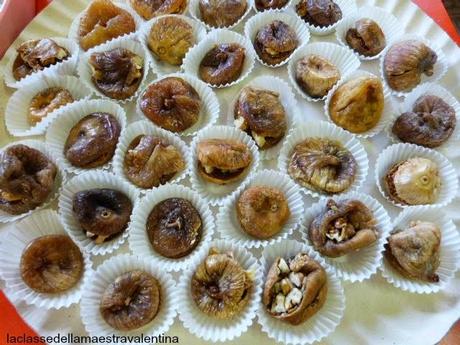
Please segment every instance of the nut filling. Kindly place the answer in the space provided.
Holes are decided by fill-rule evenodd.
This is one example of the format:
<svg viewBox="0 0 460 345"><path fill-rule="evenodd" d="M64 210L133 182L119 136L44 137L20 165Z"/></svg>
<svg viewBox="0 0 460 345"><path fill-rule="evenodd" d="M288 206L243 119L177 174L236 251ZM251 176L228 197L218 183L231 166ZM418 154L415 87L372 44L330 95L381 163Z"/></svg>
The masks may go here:
<svg viewBox="0 0 460 345"><path fill-rule="evenodd" d="M326 27L331 25L339 21L342 17L342 11L338 4L333 1L329 0L301 0L296 6L296 11L299 16L306 22L313 25L321 27Z"/></svg>
<svg viewBox="0 0 460 345"><path fill-rule="evenodd" d="M52 87L41 91L38 93L31 99L29 107L28 120L31 125L35 125L41 121L50 113L65 105L74 101L74 100L70 92L66 89L59 87Z"/></svg>
<svg viewBox="0 0 460 345"><path fill-rule="evenodd" d="M274 262L269 271L267 276L263 293L263 302L269 314L278 319L293 325L298 325L304 322L320 310L325 303L328 289L326 272L320 264L304 253L299 253L294 257L287 260L279 257Z"/></svg>
<svg viewBox="0 0 460 345"><path fill-rule="evenodd" d="M357 21L352 28L349 29L346 33L345 39L348 45L356 52L364 56L376 56L386 47L386 41L384 33L376 22L368 18L364 18Z"/></svg>
<svg viewBox="0 0 460 345"><path fill-rule="evenodd" d="M200 310L207 315L219 319L229 319L238 314L245 308L249 301L250 295L254 284L251 276L235 259L232 253L221 253L213 247L206 258L197 268L192 277L191 284L191 292L192 298Z"/></svg>
<svg viewBox="0 0 460 345"><path fill-rule="evenodd" d="M309 240L320 253L329 257L339 257L369 246L377 241L378 232L376 228L376 221L370 209L360 201L356 200L344 200L337 202L329 198L324 211L314 218L309 227L308 234Z"/></svg>

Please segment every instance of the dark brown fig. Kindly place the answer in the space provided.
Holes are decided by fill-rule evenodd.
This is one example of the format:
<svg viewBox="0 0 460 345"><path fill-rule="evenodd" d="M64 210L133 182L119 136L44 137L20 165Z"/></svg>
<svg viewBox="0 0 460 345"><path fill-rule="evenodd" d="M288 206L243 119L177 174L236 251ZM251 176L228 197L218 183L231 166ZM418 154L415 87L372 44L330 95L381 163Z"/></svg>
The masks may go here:
<svg viewBox="0 0 460 345"><path fill-rule="evenodd" d="M358 53L364 56L376 56L386 47L386 39L384 34L378 23L368 18L362 18L355 22L354 27L350 28L346 33L345 40L350 47Z"/></svg>
<svg viewBox="0 0 460 345"><path fill-rule="evenodd" d="M255 4L258 11L262 11L270 9L280 9L284 7L288 2L288 0L255 0Z"/></svg>
<svg viewBox="0 0 460 345"><path fill-rule="evenodd" d="M131 5L140 16L146 20L149 20L156 17L168 14L179 14L184 12L187 6L187 0L129 0Z"/></svg>
<svg viewBox="0 0 460 345"><path fill-rule="evenodd" d="M342 10L338 4L331 0L301 0L296 6L296 11L299 16L305 21L310 24L321 27L326 27L336 23L342 18Z"/></svg>
<svg viewBox="0 0 460 345"><path fill-rule="evenodd" d="M207 24L215 28L226 27L230 26L237 22L244 14L247 8L248 4L246 0L199 0L199 10L201 15L201 19Z"/></svg>

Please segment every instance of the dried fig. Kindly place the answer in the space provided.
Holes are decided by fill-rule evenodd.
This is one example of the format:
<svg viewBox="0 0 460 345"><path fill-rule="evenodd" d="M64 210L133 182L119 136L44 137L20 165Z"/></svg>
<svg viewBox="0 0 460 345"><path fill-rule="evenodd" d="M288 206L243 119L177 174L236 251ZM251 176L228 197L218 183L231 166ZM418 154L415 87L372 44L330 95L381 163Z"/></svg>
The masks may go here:
<svg viewBox="0 0 460 345"><path fill-rule="evenodd" d="M288 0L255 0L255 4L258 11L262 11L272 9L280 9L284 7L288 2Z"/></svg>
<svg viewBox="0 0 460 345"><path fill-rule="evenodd" d="M207 24L211 26L216 28L227 27L232 25L238 21L244 14L246 10L248 5L246 0L199 0L199 8L202 20Z"/></svg>
<svg viewBox="0 0 460 345"><path fill-rule="evenodd" d="M70 92L66 89L59 87L50 87L39 92L31 99L29 107L28 120L31 125L34 125L38 123L50 113L65 105L74 101L74 100Z"/></svg>
<svg viewBox="0 0 460 345"><path fill-rule="evenodd" d="M339 5L333 1L329 0L300 0L296 6L296 11L299 16L305 21L310 24L321 27L326 27L336 23L342 18L342 11Z"/></svg>
<svg viewBox="0 0 460 345"><path fill-rule="evenodd" d="M149 20L155 17L168 14L179 14L184 12L187 6L187 0L129 0L131 5L140 16L146 20Z"/></svg>
<svg viewBox="0 0 460 345"><path fill-rule="evenodd" d="M354 27L351 27L346 33L345 39L348 45L356 52L364 56L376 56L385 48L386 44L385 36L378 23L368 18L362 18L355 22Z"/></svg>

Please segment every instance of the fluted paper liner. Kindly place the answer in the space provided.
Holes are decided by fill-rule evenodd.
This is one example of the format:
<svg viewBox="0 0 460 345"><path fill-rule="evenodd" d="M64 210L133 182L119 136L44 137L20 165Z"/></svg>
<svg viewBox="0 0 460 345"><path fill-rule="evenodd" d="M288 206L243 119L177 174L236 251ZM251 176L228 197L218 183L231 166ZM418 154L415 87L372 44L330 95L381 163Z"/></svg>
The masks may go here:
<svg viewBox="0 0 460 345"><path fill-rule="evenodd" d="M69 91L75 101L91 97L91 90L86 87L78 78L72 76L60 75L49 73L40 78L35 78L22 88L17 90L9 99L5 111L5 121L6 127L11 135L20 137L25 136L41 135L45 133L46 129L56 116L57 110L69 104L61 106L48 114L39 122L32 126L28 120L29 109L31 100L40 92L53 87L60 87Z"/></svg>
<svg viewBox="0 0 460 345"><path fill-rule="evenodd" d="M173 271L186 270L193 261L198 257L202 255L207 243L211 242L214 229L214 218L205 200L199 196L196 192L189 188L181 185L164 185L148 193L141 201L133 211L133 219L130 228L129 245L132 252L141 257L148 258L157 263L166 271ZM201 217L202 225L202 233L201 238L198 244L191 253L181 258L174 259L165 257L155 251L150 242L146 227L149 216L154 207L163 201L170 198L182 198L192 203L192 204Z"/></svg>
<svg viewBox="0 0 460 345"><path fill-rule="evenodd" d="M351 133L360 138L369 138L374 136L384 130L387 125L391 120L394 113L393 102L391 96L391 92L383 81L382 82L384 98L384 106L383 111L381 117L379 121L374 127L367 131L362 133ZM340 80L329 92L326 99L324 106L324 112L327 118L330 122L334 123L330 117L329 106L332 98L334 94L340 86L349 81L355 79L362 77L375 77L379 79L378 76L366 71L362 70L356 70Z"/></svg>
<svg viewBox="0 0 460 345"><path fill-rule="evenodd" d="M262 275L258 261L250 252L228 241L218 240L208 244L203 252L191 262L189 269L184 271L179 282L177 294L180 305L178 306L179 318L182 322L184 326L189 332L206 341L214 343L219 342L230 341L242 335L252 325L260 300L262 279ZM219 252L224 253L232 252L236 261L251 275L253 286L249 293L248 303L242 311L234 316L230 319L221 320L207 315L200 310L196 305L191 294L191 279L197 267L204 261L212 247L216 248Z"/></svg>
<svg viewBox="0 0 460 345"><path fill-rule="evenodd" d="M140 90L142 90L146 82L150 65L147 53L142 44L136 40L135 36L131 35L114 39L90 49L84 53L81 54L78 65L78 74L80 78L85 84L89 88L100 98L111 100L124 104L138 97ZM133 95L124 99L115 99L110 97L97 88L96 84L92 81L93 70L90 61L91 55L94 53L103 53L118 48L125 49L141 57L143 64L143 73L141 81Z"/></svg>
<svg viewBox="0 0 460 345"><path fill-rule="evenodd" d="M174 17L182 20L188 23L192 28L195 41L193 45L190 49L201 41L205 39L207 35L206 29L203 24L196 20L188 17L184 15L172 14L155 17L144 24L138 33L139 39L144 46L146 51L153 71L159 75L174 73L180 72L182 66L176 66L160 60L155 55L150 49L148 45L148 40L152 27L159 19L167 17Z"/></svg>
<svg viewBox="0 0 460 345"><path fill-rule="evenodd" d="M125 254L112 257L99 266L91 278L84 286L84 292L80 307L81 318L86 330L91 337L106 336L148 336L153 337L167 332L172 325L177 312L176 307L179 301L175 293L176 283L170 274L164 272L161 266L157 263L147 258ZM153 320L143 327L130 331L123 331L112 328L103 318L100 311L101 298L108 286L115 281L115 279L124 274L134 270L140 270L150 274L157 279L161 287L160 298L160 305L159 310Z"/></svg>
<svg viewBox="0 0 460 345"><path fill-rule="evenodd" d="M82 173L74 177L65 184L59 198L59 212L60 218L65 230L80 247L85 251L93 255L102 255L110 253L116 250L124 243L128 236L130 224L133 218L133 213L125 229L121 234L108 241L97 245L92 239L88 238L79 223L73 211L73 201L74 195L78 192L98 188L106 188L115 190L123 193L131 200L133 211L138 202L138 194L137 190L121 179L111 173L100 171L93 171Z"/></svg>
<svg viewBox="0 0 460 345"><path fill-rule="evenodd" d="M11 146L22 144L39 151L42 153L55 164L57 169L57 173L55 179L53 188L45 202L31 210L18 215L13 215L6 212L0 209L0 223L6 223L16 221L27 216L28 216L34 212L47 207L57 198L62 187L66 180L66 176L65 172L62 167L56 159L54 155L43 141L35 140L22 140L9 143L0 149L0 152Z"/></svg>
<svg viewBox="0 0 460 345"><path fill-rule="evenodd" d="M259 154L257 146L251 137L245 133L233 127L225 126L211 126L198 133L191 144L191 152L189 165L191 169L191 180L192 186L211 206L222 205L225 200L238 192L249 180L252 174L257 170L259 163ZM197 148L198 143L208 139L227 139L236 140L246 145L250 150L252 157L251 163L245 170L240 180L224 185L220 185L210 182L205 181L200 175L198 171Z"/></svg>
<svg viewBox="0 0 460 345"><path fill-rule="evenodd" d="M185 168L181 171L175 174L166 184L176 183L182 180L188 175L190 168L188 165L190 153L189 148L186 143L177 136L170 132L154 126L151 122L145 121L138 121L128 125L121 138L114 157L113 164L115 174L128 183L139 192L147 192L158 187L146 188L139 187L126 177L124 169L124 160L130 144L135 138L141 135L150 135L164 139L171 145L173 145L180 153L185 164Z"/></svg>
<svg viewBox="0 0 460 345"><path fill-rule="evenodd" d="M296 145L308 138L321 138L333 140L340 142L353 156L357 164L357 168L354 181L350 187L342 193L346 193L359 190L365 181L368 173L368 167L369 163L367 154L361 142L354 136L348 132L334 125L324 121L316 121L304 125L300 125L290 133L279 154L278 163L278 170L289 176L288 171L289 163L294 149ZM330 194L313 190L302 186L297 181L293 180L301 189L305 193L315 197L329 196Z"/></svg>
<svg viewBox="0 0 460 345"><path fill-rule="evenodd" d="M227 44L236 43L245 48L245 57L241 73L238 79L227 84L217 85L208 84L209 86L217 88L226 88L237 84L245 79L251 72L255 64L256 54L252 46L252 43L242 35L226 29L217 29L207 34L207 38L203 40L189 50L184 59L182 67L185 73L195 76L199 78L199 68L202 60L207 53L217 45L222 44Z"/></svg>
<svg viewBox="0 0 460 345"><path fill-rule="evenodd" d="M387 82L384 71L384 63L385 57L388 51L391 47L397 43L405 41L414 39L422 42L433 50L437 55L437 61L434 65L434 72L432 76L427 76L424 74L421 75L421 82L418 86L428 82L430 83L434 83L440 80L446 73L448 69L448 63L447 59L442 50L436 43L430 41L423 37L415 35L410 35L406 34L398 37L393 41L391 45L388 45L382 53L380 59L379 63L380 67L380 74L382 81L387 87L390 91L392 95L399 97L405 97L413 90L403 91L398 91L391 89Z"/></svg>
<svg viewBox="0 0 460 345"><path fill-rule="evenodd" d="M356 11L357 7L354 0L333 0L340 8L342 12L342 18L335 23L328 26L322 27L311 24L307 22L306 23L308 26L310 31L313 35L322 36L327 35L335 31L340 22ZM296 12L296 6L303 0L292 0L291 4L291 8Z"/></svg>
<svg viewBox="0 0 460 345"><path fill-rule="evenodd" d="M147 90L150 85L166 78L173 77L179 78L187 82L198 94L201 100L201 107L198 121L191 127L181 132L177 133L182 136L194 136L197 132L214 124L218 119L220 112L220 105L219 100L211 87L199 79L191 75L180 73L173 73L171 74L162 76L145 86L141 92L136 105L136 111L140 118L149 120L147 116L142 111L140 107L141 98ZM159 126L152 122L153 125L159 127Z"/></svg>
<svg viewBox="0 0 460 345"><path fill-rule="evenodd" d="M336 37L340 44L348 48L361 59L359 60L367 61L379 59L383 52L383 50L378 54L374 56L367 56L360 54L349 46L346 41L346 35L348 30L355 27L356 21L367 18L376 22L384 34L386 42L386 46L391 45L394 39L400 35L400 26L396 17L392 14L379 7L365 6L360 8L355 12L340 22L336 29Z"/></svg>
<svg viewBox="0 0 460 345"><path fill-rule="evenodd" d="M45 309L58 309L65 308L80 301L84 283L92 276L92 264L87 254L82 251L84 263L84 268L82 276L79 282L69 290L59 293L54 294L48 293L40 293L35 291L25 284L21 276L20 265L22 254L26 247L34 240L43 236L56 234L61 235L66 234L60 222L56 211L50 210L41 210L15 224L2 243L0 247L0 253L2 256L2 266L0 270L1 275L6 284L6 291L9 297L17 302L24 301L28 304Z"/></svg>
<svg viewBox="0 0 460 345"><path fill-rule="evenodd" d="M359 60L350 50L333 43L325 42L315 42L303 46L299 48L294 53L288 65L288 74L290 82L299 95L303 98L308 101L316 102L325 100L327 96L319 97L311 97L304 91L301 88L297 82L296 77L296 70L297 62L306 56L313 54L314 55L318 55L330 61L334 65L335 65L340 72L340 78L342 79L359 68L360 64Z"/></svg>
<svg viewBox="0 0 460 345"><path fill-rule="evenodd" d="M389 215L381 204L375 199L368 195L356 192L345 194L331 198L336 201L349 200L356 200L360 201L370 209L376 221L377 241L369 246L337 258L331 258L320 254L328 265L334 268L337 276L345 281L354 282L361 282L369 278L376 273L377 269L382 263L383 251L388 235L391 230L391 221ZM313 219L325 211L328 198L322 198L320 201L310 207L306 212L303 231L303 239L314 250L313 246L308 237L308 230Z"/></svg>
<svg viewBox="0 0 460 345"><path fill-rule="evenodd" d="M95 112L103 112L111 114L118 122L121 128L120 137L122 136L126 123L126 115L124 109L114 101L94 99L96 100L80 100L58 110L55 118L51 123L46 132L46 144L49 149L66 171L77 174L82 172L109 168L113 159L101 166L94 168L82 168L74 166L66 159L64 152L64 148L66 141L71 129L83 118Z"/></svg>
<svg viewBox="0 0 460 345"><path fill-rule="evenodd" d="M5 83L10 87L19 89L31 82L35 80L39 80L45 76L47 76L51 73L55 73L63 75L70 75L74 74L78 60L79 50L78 44L73 40L61 37L49 37L53 40L60 46L65 48L70 54L70 55L67 59L50 66L46 67L42 70L33 73L19 80L19 81L14 78L12 69L18 53L13 54L11 58L8 61L3 69ZM21 41L18 46L23 43Z"/></svg>
<svg viewBox="0 0 460 345"><path fill-rule="evenodd" d="M257 13L259 13L267 11L274 11L283 12L288 10L289 8L290 10L292 0L288 0L284 6L280 8L274 8L268 9L258 10L256 5L256 1L254 0L253 3L253 10Z"/></svg>
<svg viewBox="0 0 460 345"><path fill-rule="evenodd" d="M393 222L393 229L404 229L408 227L411 221L415 221L420 220L435 223L441 229L440 265L436 272L439 276L439 282L432 283L419 280L406 278L397 272L384 256L383 265L380 269L383 276L387 281L396 287L409 292L422 294L423 293L427 294L439 292L446 287L446 286L454 276L460 265L460 236L455 225L441 210L433 209L428 209L425 207L417 207L403 210Z"/></svg>
<svg viewBox="0 0 460 345"><path fill-rule="evenodd" d="M263 273L264 284L269 270L275 260L279 257L287 259L301 253L305 253L320 264L326 270L328 287L327 296L324 305L310 318L300 325L295 326L277 319L270 315L261 301L259 300L258 321L262 328L262 331L277 342L287 344L310 344L319 341L334 331L341 321L343 317L345 306L345 297L344 290L340 281L332 269L319 255L306 245L296 241L290 240L284 240L274 245L267 247L263 250L261 260L261 269Z"/></svg>
<svg viewBox="0 0 460 345"><path fill-rule="evenodd" d="M298 121L298 109L297 102L291 88L287 82L280 78L273 76L265 75L254 78L244 85L245 87L250 86L260 89L272 91L279 94L279 99L284 108L286 116L287 129L283 138L273 147L263 150L258 149L261 160L268 160L276 158L278 156L282 146L286 139L290 130L296 126ZM234 127L234 109L240 95L241 88L232 100L228 109L227 118L227 124Z"/></svg>
<svg viewBox="0 0 460 345"><path fill-rule="evenodd" d="M298 42L296 49L284 60L277 64L273 65L266 63L256 52L255 56L258 61L263 65L270 68L276 68L284 65L289 62L295 52L302 46L308 43L310 37L310 33L307 26L303 20L291 12L284 12L269 10L257 14L252 17L246 22L244 30L246 38L254 45L257 34L260 29L276 20L282 21L286 24L295 32Z"/></svg>

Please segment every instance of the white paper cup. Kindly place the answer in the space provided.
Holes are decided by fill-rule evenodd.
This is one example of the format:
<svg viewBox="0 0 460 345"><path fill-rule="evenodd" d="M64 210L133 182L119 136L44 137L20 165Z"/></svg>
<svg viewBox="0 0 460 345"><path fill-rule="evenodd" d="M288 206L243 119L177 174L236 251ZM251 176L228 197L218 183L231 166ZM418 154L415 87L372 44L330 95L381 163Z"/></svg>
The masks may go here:
<svg viewBox="0 0 460 345"><path fill-rule="evenodd" d="M342 12L342 19L331 25L323 27L318 26L305 22L308 26L310 31L313 35L322 36L327 35L335 31L336 28L340 22L357 10L356 4L354 0L333 0L340 8ZM296 12L296 7L301 0L292 0L291 4L291 8Z"/></svg>
<svg viewBox="0 0 460 345"><path fill-rule="evenodd" d="M187 330L194 335L204 340L212 343L228 341L232 340L240 336L252 325L260 299L262 279L262 274L257 260L250 252L228 241L219 240L207 244L205 250L191 262L189 269L184 271L181 277L181 281L178 285L177 297L180 302L178 306L179 318ZM222 253L232 252L235 259L251 276L253 284L246 307L238 314L227 320L222 320L208 316L201 311L196 305L191 295L190 283L196 269L205 259L208 255L209 251L213 247L220 251Z"/></svg>
<svg viewBox="0 0 460 345"><path fill-rule="evenodd" d="M166 271L176 271L188 269L190 264L198 257L202 255L207 243L211 242L214 231L214 218L205 200L201 198L196 192L189 188L181 185L164 185L148 193L141 201L133 211L133 220L130 226L129 246L132 252L141 257L149 258L159 264ZM202 219L202 233L201 238L198 244L191 253L181 258L175 259L165 257L155 251L150 242L146 228L148 218L153 208L161 202L170 198L182 198L192 203Z"/></svg>
<svg viewBox="0 0 460 345"><path fill-rule="evenodd" d="M221 85L216 85L208 84L209 86L217 88L223 88L232 86L244 80L251 72L255 64L256 54L250 41L240 34L224 29L217 29L207 34L207 38L203 40L189 50L184 59L182 67L185 73L195 76L199 78L199 69L201 61L207 53L217 45L222 44L227 44L236 43L245 48L245 57L241 73L238 79L229 83Z"/></svg>
<svg viewBox="0 0 460 345"><path fill-rule="evenodd" d="M89 88L99 97L124 104L138 97L140 91L144 86L146 82L150 64L148 56L144 46L135 39L135 36L124 36L113 40L112 40L91 49L81 55L78 65L78 73L80 78L85 84ZM118 48L125 49L141 57L143 61L143 75L140 83L135 93L130 97L123 99L114 99L106 95L98 89L92 79L93 72L89 61L93 53L100 53L109 51Z"/></svg>
<svg viewBox="0 0 460 345"><path fill-rule="evenodd" d="M177 136L170 132L154 126L151 122L145 121L137 121L127 126L127 127L120 139L120 141L115 153L113 161L114 170L115 174L129 184L139 192L147 192L158 187L153 187L149 189L142 188L136 185L130 180L129 180L124 171L124 160L130 144L135 138L141 135L150 135L164 139L171 145L173 145L180 153L186 165L184 169L173 176L174 177L165 184L177 183L186 177L189 173L190 168L188 165L188 158L190 155L190 150L186 143Z"/></svg>
<svg viewBox="0 0 460 345"><path fill-rule="evenodd" d="M268 314L265 307L262 302L259 302L258 321L262 328L262 331L277 342L287 344L312 344L319 341L334 331L342 320L345 308L345 297L344 290L340 281L333 270L323 259L320 255L304 244L296 241L289 240L285 240L263 250L261 259L260 259L264 280L263 287L269 270L275 260L279 257L287 259L301 253L305 253L320 264L326 270L328 287L327 296L324 305L309 319L300 325L291 325L275 318Z"/></svg>
<svg viewBox="0 0 460 345"><path fill-rule="evenodd" d="M121 128L120 137L126 125L126 115L124 109L115 102L107 100L97 100L84 100L78 101L58 110L54 120L50 124L46 132L46 145L59 163L66 171L77 174L87 171L101 169L107 169L111 166L111 161L100 167L88 169L80 168L72 165L66 158L64 154L64 146L70 131L82 118L95 112L104 112L113 115L118 122Z"/></svg>
<svg viewBox="0 0 460 345"><path fill-rule="evenodd" d="M415 35L406 35L408 34L397 37L390 46L389 44L382 53L379 61L380 65L380 73L382 81L387 87L394 96L401 97L405 97L412 90L404 91L398 91L391 89L387 82L385 75L384 69L384 65L385 57L391 47L399 42L403 42L409 40L417 40L422 42L433 50L437 55L437 61L434 66L434 72L432 76L427 76L423 73L421 77L421 82L418 86L428 82L430 83L434 83L440 80L446 73L448 69L448 64L447 59L442 50L437 44L428 40L423 37Z"/></svg>
<svg viewBox="0 0 460 345"><path fill-rule="evenodd" d="M276 20L282 21L290 27L295 32L298 42L297 48L283 61L277 64L273 65L266 63L257 53L255 54L256 58L261 64L270 68L276 68L282 66L288 62L296 51L302 46L308 43L311 35L305 22L293 13L287 13L269 10L257 14L252 17L246 22L244 30L246 38L254 45L256 37L260 29Z"/></svg>
<svg viewBox="0 0 460 345"><path fill-rule="evenodd" d="M162 76L145 86L137 100L136 111L140 118L144 118L150 121L146 115L141 111L140 104L142 97L150 85L166 78L173 77L179 78L187 82L196 91L200 98L201 102L201 107L198 121L191 127L177 134L183 136L194 136L200 131L214 124L218 119L220 112L220 105L219 100L213 90L205 83L194 76L182 73L175 73ZM151 122L154 126L158 127L155 123Z"/></svg>
<svg viewBox="0 0 460 345"><path fill-rule="evenodd" d="M316 102L325 100L327 96L320 97L311 97L304 91L301 88L297 82L296 77L296 68L297 62L306 56L311 55L318 55L330 61L340 72L340 78L342 79L359 68L360 64L359 60L350 50L333 43L325 42L314 42L298 48L291 57L288 66L288 74L290 82L299 95L303 98L308 101Z"/></svg>
<svg viewBox="0 0 460 345"><path fill-rule="evenodd" d="M384 256L383 265L380 269L383 276L386 280L394 286L404 291L422 294L436 293L444 289L454 276L460 265L460 236L455 225L442 211L435 209L423 207L418 207L403 210L393 222L393 229L404 229L408 227L411 221L419 221L417 220L432 222L441 228L440 267L435 271L439 276L439 283L431 283L419 280L414 280L404 277L395 270Z"/></svg>
<svg viewBox="0 0 460 345"><path fill-rule="evenodd" d="M411 91L399 106L397 113L387 127L386 132L389 138L395 143L402 142L392 131L393 126L399 116L406 112L412 112L414 104L421 96L430 95L439 97L442 99L454 109L457 121L455 128L450 138L445 143L434 149L442 152L446 154L450 151L458 147L460 140L460 104L454 96L447 90L438 84L428 83L424 83Z"/></svg>
<svg viewBox="0 0 460 345"><path fill-rule="evenodd" d="M384 34L386 41L386 46L391 45L394 39L400 35L400 27L397 18L392 14L379 7L365 6L359 8L356 12L345 18L339 24L336 29L336 37L340 44L348 48L361 59L359 60L368 61L378 59L382 55L383 51L374 56L365 56L352 49L346 42L346 34L349 29L355 27L356 21L367 18L376 22L379 26Z"/></svg>
<svg viewBox="0 0 460 345"><path fill-rule="evenodd" d="M112 39L102 43L103 44L112 40L115 39L126 36L137 36L137 32L141 27L144 21L141 18L136 11L131 8L128 4L114 1L114 5L122 9L127 11L132 17L135 23L135 31L130 33L129 33L113 38ZM79 47L79 37L80 39L79 33L80 21L83 16L91 4L88 4L88 6L74 18L70 26L68 33L68 37L76 42Z"/></svg>
<svg viewBox="0 0 460 345"><path fill-rule="evenodd" d="M208 24L202 19L201 12L199 8L199 4L200 0L189 0L189 12L192 18L196 19L200 22L209 30L218 29L222 29L220 28L214 27ZM243 21L248 15L250 13L253 6L253 1L255 0L246 0L247 4L247 5L246 9L244 13L237 21L230 25L222 28L228 29L232 29L236 27L238 25L243 22Z"/></svg>
<svg viewBox="0 0 460 345"><path fill-rule="evenodd" d="M112 257L99 266L91 278L84 286L84 293L82 299L80 308L81 318L84 324L86 331L93 337L106 336L110 337L114 335L121 336L148 336L152 337L161 334L166 333L173 323L177 312L176 307L179 302L175 294L176 285L170 274L164 272L161 266L149 259L125 254ZM114 329L104 320L100 312L100 305L102 296L107 288L112 283L120 276L134 270L140 270L150 274L157 279L161 287L160 298L160 307L158 312L154 319L146 325L138 329L127 332Z"/></svg>
<svg viewBox="0 0 460 345"><path fill-rule="evenodd" d="M47 114L41 121L34 125L31 125L28 120L29 109L31 100L40 92L53 87L60 87L69 91L75 101L82 99L86 99L91 96L91 92L78 78L71 76L53 74L49 73L40 78L36 78L22 88L18 90L9 98L5 112L5 123L8 130L11 135L20 137L38 135L44 134L48 125L52 122L59 108Z"/></svg>
<svg viewBox="0 0 460 345"><path fill-rule="evenodd" d="M286 238L290 238L295 229L301 224L304 214L304 206L302 198L297 186L284 174L271 170L262 170L254 175L244 189L241 190L236 194L229 198L219 210L217 217L217 227L222 238L230 241L239 246L250 248L256 248L270 246ZM237 203L244 190L255 186L264 186L276 188L282 192L286 198L289 207L290 215L287 221L283 226L279 233L265 240L255 238L247 234L242 228L238 219L237 212Z"/></svg>
<svg viewBox="0 0 460 345"><path fill-rule="evenodd" d="M387 125L391 120L394 113L394 109L390 91L385 82L382 81L383 90L384 98L384 107L383 112L379 121L376 126L369 130L365 132L361 133L352 133L360 138L369 138L374 136L384 130ZM326 99L324 106L324 112L327 118L330 122L334 123L330 117L329 106L332 98L334 94L340 86L349 81L361 77L378 77L371 73L363 70L356 70L340 80L329 92Z"/></svg>
<svg viewBox="0 0 460 345"><path fill-rule="evenodd" d="M458 179L456 171L450 161L441 154L436 151L418 146L413 144L400 143L389 146L381 152L376 161L375 170L375 180L380 193L390 202L397 207L406 208L412 208L412 205L404 205L391 199L385 186L383 181L385 176L394 165L412 158L424 158L432 160L438 166L441 183L439 195L435 203L425 206L430 207L442 207L447 205L453 200L457 193L458 187Z"/></svg>
<svg viewBox="0 0 460 345"><path fill-rule="evenodd" d="M83 285L92 276L92 264L88 255L82 251L84 263L84 268L82 276L79 282L70 289L61 293L52 294L50 293L40 293L35 291L25 284L21 276L20 263L23 252L32 241L40 237L48 235L66 235L66 234L59 220L57 212L52 210L41 210L15 224L2 243L0 247L0 253L2 256L2 267L0 271L2 278L6 284L6 289L9 297L16 301L24 301L28 304L45 309L57 309L66 308L80 301Z"/></svg>
<svg viewBox="0 0 460 345"><path fill-rule="evenodd" d="M287 82L280 78L273 76L266 75L257 77L251 80L244 85L244 87L251 86L260 89L272 91L279 94L279 99L284 108L286 115L287 130L282 140L281 140L273 147L263 150L259 150L259 155L262 160L270 160L275 158L278 156L282 146L286 139L290 130L296 127L298 120L298 109L297 102L291 88ZM234 109L240 95L240 89L239 91L231 102L227 114L227 124L233 126L234 126Z"/></svg>
<svg viewBox="0 0 460 345"><path fill-rule="evenodd" d="M48 147L44 142L36 140L22 140L9 143L0 149L2 151L11 146L22 144L35 149L42 153L55 164L57 169L57 173L55 179L53 189L44 203L29 211L18 215L13 215L6 212L0 209L0 223L6 223L16 221L27 216L36 211L47 207L53 201L57 198L59 193L62 186L66 180L66 175L64 170Z"/></svg>
<svg viewBox="0 0 460 345"><path fill-rule="evenodd" d="M51 37L50 39L54 40L58 45L65 48L69 52L70 56L66 59L53 65L44 68L43 70L35 72L23 78L18 81L14 78L12 68L17 55L16 53L9 59L4 68L4 80L8 87L20 89L34 80L39 80L45 76L49 75L51 73L56 73L62 75L70 75L74 74L78 60L79 50L78 44L74 40L60 37ZM21 41L18 46L23 43Z"/></svg>
<svg viewBox="0 0 460 345"><path fill-rule="evenodd" d="M197 134L191 144L191 152L189 165L191 170L191 181L193 189L197 191L210 205L214 206L223 204L226 199L231 197L244 187L258 167L259 163L259 154L257 146L251 137L245 133L233 127L225 126L211 126L202 131ZM252 157L251 163L245 170L241 179L238 181L224 185L219 185L203 180L198 171L197 148L198 143L208 139L227 139L236 140L246 145L250 150Z"/></svg>
<svg viewBox="0 0 460 345"><path fill-rule="evenodd" d="M300 125L291 132L287 138L279 154L278 163L278 170L289 176L288 172L288 168L292 153L296 145L308 138L321 138L339 141L353 156L357 165L356 175L353 183L348 189L340 194L346 193L359 190L365 181L368 173L368 167L369 163L367 154L361 142L354 136L348 132L332 124L322 121L316 121L308 124ZM312 190L302 186L293 180L303 192L314 197L331 196L329 194Z"/></svg>
<svg viewBox="0 0 460 345"><path fill-rule="evenodd" d="M114 252L123 244L128 236L130 221L127 225L127 228L120 234L114 238L101 244L97 244L89 238L85 234L73 212L73 201L74 195L78 192L96 188L104 188L113 189L123 193L130 199L134 210L139 200L138 192L130 185L111 173L100 171L92 171L80 174L74 177L65 184L59 198L59 215L64 228L69 235L84 251L94 255L102 255ZM131 214L130 222L134 218Z"/></svg>
<svg viewBox="0 0 460 345"><path fill-rule="evenodd" d="M346 194L331 198L336 201L349 200L358 200L365 204L371 211L376 221L376 229L378 233L378 238L376 242L371 245L356 251L337 258L330 258L320 254L329 266L333 267L338 277L346 281L352 282L361 282L369 278L376 273L377 269L382 263L383 250L389 233L391 230L391 220L388 214L382 205L375 199L365 194L353 192ZM308 237L308 230L315 217L319 215L325 210L328 198L322 198L321 200L307 209L304 222L303 234L303 239L314 249Z"/></svg>
<svg viewBox="0 0 460 345"><path fill-rule="evenodd" d="M153 71L157 74L161 76L167 74L180 72L182 66L175 66L163 61L159 60L155 55L150 49L148 45L148 40L151 30L152 26L160 19L168 17L181 19L187 23L191 26L193 31L193 35L195 42L193 46L197 44L206 38L207 34L206 29L203 24L198 21L188 17L184 15L170 14L171 15L166 15L155 17L144 24L138 33L139 39L144 46L144 48L148 53L147 55Z"/></svg>
<svg viewBox="0 0 460 345"><path fill-rule="evenodd" d="M291 4L292 0L288 0L285 5L280 8L275 8L260 10L258 10L256 5L256 1L254 0L253 3L253 10L257 13L259 13L267 11L275 11L282 12L288 10L291 6Z"/></svg>

